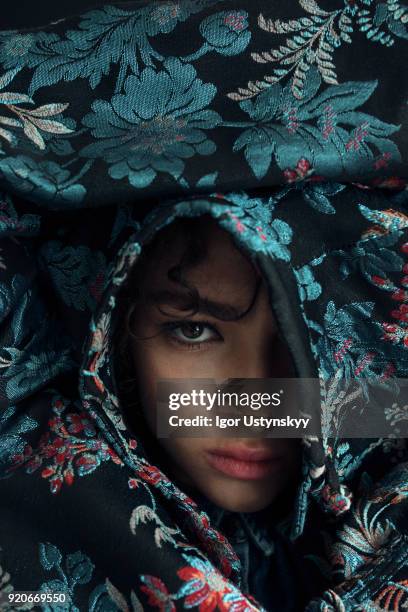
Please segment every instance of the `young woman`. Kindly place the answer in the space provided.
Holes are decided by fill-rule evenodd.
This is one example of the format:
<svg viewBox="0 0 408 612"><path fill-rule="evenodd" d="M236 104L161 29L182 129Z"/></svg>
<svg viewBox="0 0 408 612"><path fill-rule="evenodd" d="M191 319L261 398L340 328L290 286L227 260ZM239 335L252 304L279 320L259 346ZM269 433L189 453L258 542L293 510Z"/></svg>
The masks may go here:
<svg viewBox="0 0 408 612"><path fill-rule="evenodd" d="M7 556L3 563L15 590L60 593L81 608L111 605L166 609L190 608L312 610L335 601L344 605L402 597L406 549L403 531L406 497L405 446L402 440L322 438L201 437L157 438L154 418L157 382L167 378L256 378L330 376L361 371L380 378L404 371L404 346L378 336L378 328L393 334L387 311L396 309L385 291L358 271L341 282L342 269L333 265L349 256L339 248L344 239L332 232L332 251L321 251L321 237L329 229L325 215L303 216L307 202L233 194L161 203L136 226L130 221L115 239L115 255L87 335L77 307L88 296L95 295L96 271L102 252L76 251L68 243L81 244L75 222L62 241L50 240L42 245L40 267L45 283L57 288L59 316L46 320L47 302L26 285L36 276L29 249L4 239L4 273L9 275L8 304L18 303L6 321L3 354L5 389L10 406L3 418L3 499L9 516L1 533ZM382 213L361 203L348 209L347 224L353 214L354 233L347 236L356 243L364 236L362 260L384 243L383 257L392 252L397 269L393 275L395 285L403 272L406 243L403 212L384 208ZM85 256L92 264L89 281L76 283ZM314 234L315 238L302 258L303 233ZM322 426L329 415L328 397L322 396L321 411ZM372 232L372 215L383 224L384 232ZM81 357L78 400L75 353ZM77 341L68 353L67 328ZM386 229L391 219L399 219L392 233ZM76 290L76 302L71 299L68 288ZM31 568L20 563L29 555Z"/></svg>
<svg viewBox="0 0 408 612"><path fill-rule="evenodd" d="M174 439L157 439L156 406L158 381L168 379L277 378L294 374L288 349L282 340L270 306L267 287L260 274L234 243L231 236L209 216L198 219L181 219L161 231L147 247L126 284L126 325L119 327L119 357L116 369L118 380L124 380L123 408L130 427L138 434L145 420L143 444L148 452L178 486L200 502L219 527L235 539L242 565L243 589L257 597L267 609L278 602L277 586L266 576L274 574L271 554L274 545L271 532L276 521L285 519L294 502L294 494L300 480L300 439L233 438L220 435L202 438L192 434ZM286 593L286 605L291 608L292 593Z"/></svg>
<svg viewBox="0 0 408 612"><path fill-rule="evenodd" d="M394 427L394 438L371 436L369 401L348 437L326 429L337 409L346 420L354 415L355 396L337 386L341 380L356 382L362 394L370 394L367 378L384 381L395 390L408 371L407 313L408 235L405 126L406 88L402 79L406 23L404 10L391 4L347 2L330 10L313 2L277 3L267 18L263 1L196 2L146 2L102 7L40 29L0 33L0 177L3 190L0 208L0 610L29 609L100 612L154 610L289 611L398 610L407 606L407 472L403 396L384 400L384 419ZM165 378L317 378L321 387L316 407L323 435L300 438L236 437L232 436L161 438L155 430L156 383ZM289 60L292 55L301 63L292 71Z"/></svg>

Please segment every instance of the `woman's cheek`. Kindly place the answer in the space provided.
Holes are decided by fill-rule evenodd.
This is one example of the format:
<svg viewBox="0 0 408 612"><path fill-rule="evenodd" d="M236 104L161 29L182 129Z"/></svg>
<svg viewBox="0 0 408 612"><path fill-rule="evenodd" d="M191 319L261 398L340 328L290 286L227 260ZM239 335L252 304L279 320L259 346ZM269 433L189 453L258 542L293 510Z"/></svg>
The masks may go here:
<svg viewBox="0 0 408 612"><path fill-rule="evenodd" d="M169 347L162 347L156 351L150 360L152 371L157 380L165 378L168 379L177 379L184 378L186 379L218 377L219 373L222 372L225 361L221 357L220 352L214 349L214 345L199 349L192 349L174 346L169 340Z"/></svg>

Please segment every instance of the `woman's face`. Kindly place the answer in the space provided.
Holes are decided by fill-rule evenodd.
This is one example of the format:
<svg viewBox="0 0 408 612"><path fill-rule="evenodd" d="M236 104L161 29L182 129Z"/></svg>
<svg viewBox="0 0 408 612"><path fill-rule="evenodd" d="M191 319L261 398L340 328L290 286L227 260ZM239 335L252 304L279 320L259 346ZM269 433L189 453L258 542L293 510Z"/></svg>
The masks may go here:
<svg viewBox="0 0 408 612"><path fill-rule="evenodd" d="M226 321L199 311L191 314L182 307L192 301L184 287L168 277L168 270L179 264L187 248L187 240L175 223L159 234L166 235L166 241L158 239L149 257L138 270L138 283L143 293L133 312L131 330L138 339L131 338L136 380L143 412L150 431L155 432L156 383L161 379L200 378L220 380L231 378L268 378L294 375L287 350L278 338L276 324L269 304L266 286L262 281L253 306L242 318ZM218 437L158 439L170 460L168 471L182 484L197 489L214 503L229 510L251 512L260 510L292 489L298 478L300 448L298 439L244 438L221 437L221 432ZM206 237L206 254L202 260L188 267L183 276L198 291L200 298L232 307L242 314L253 300L258 275L250 261L235 247L228 233L219 227L215 221L204 217L198 220L200 235ZM259 469L249 470L247 462L223 457L214 460L214 451L228 454L237 451L266 453L270 459L257 462Z"/></svg>

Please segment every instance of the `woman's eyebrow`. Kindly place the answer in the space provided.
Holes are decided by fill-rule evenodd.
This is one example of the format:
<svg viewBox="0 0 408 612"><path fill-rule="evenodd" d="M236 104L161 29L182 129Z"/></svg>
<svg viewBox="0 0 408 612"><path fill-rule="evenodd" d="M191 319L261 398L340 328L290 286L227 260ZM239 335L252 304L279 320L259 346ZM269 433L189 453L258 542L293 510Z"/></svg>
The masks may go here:
<svg viewBox="0 0 408 612"><path fill-rule="evenodd" d="M231 304L216 301L200 296L197 301L189 295L180 292L167 290L151 291L147 297L149 301L161 305L169 305L179 309L180 310L191 310L193 307L195 312L200 313L206 313L214 316L215 317L236 316L239 314L239 310Z"/></svg>

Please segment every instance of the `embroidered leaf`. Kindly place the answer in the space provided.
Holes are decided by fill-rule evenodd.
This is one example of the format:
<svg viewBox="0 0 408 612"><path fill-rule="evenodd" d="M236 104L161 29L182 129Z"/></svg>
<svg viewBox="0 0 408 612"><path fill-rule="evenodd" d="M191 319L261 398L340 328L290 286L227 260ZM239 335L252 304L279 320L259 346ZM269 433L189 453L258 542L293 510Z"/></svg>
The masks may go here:
<svg viewBox="0 0 408 612"><path fill-rule="evenodd" d="M162 7L156 3L133 10L125 10L115 6L109 5L89 11L82 16L77 29L67 30L64 38L43 32L25 35L18 34L4 41L0 54L0 60L6 66L12 59L17 70L25 66L35 69L29 91L30 96L41 87L52 85L61 81L70 81L80 78L87 78L91 87L95 88L104 76L110 73L113 64L120 64L116 85L116 91L120 91L128 71L138 74L140 70L139 62L146 66L153 66L153 60L164 60L163 56L152 48L149 38L163 32L167 33L173 30L179 22L185 21L189 15L200 12L211 0L200 0L193 3L184 3L177 6L178 10L164 2ZM23 49L18 57L10 59L11 54L7 53L8 44L12 48L16 46Z"/></svg>
<svg viewBox="0 0 408 612"><path fill-rule="evenodd" d="M141 523L145 523L151 520L157 520L157 515L152 509L145 505L140 505L134 509L131 515L129 523L131 531L134 535L136 530L136 526Z"/></svg>
<svg viewBox="0 0 408 612"><path fill-rule="evenodd" d="M6 140L11 144L14 144L15 142L15 138L14 134L13 134L7 130L0 128L0 136Z"/></svg>
<svg viewBox="0 0 408 612"><path fill-rule="evenodd" d="M204 176L199 179L196 184L197 187L200 187L215 186L218 175L218 171L215 172L211 173Z"/></svg>
<svg viewBox="0 0 408 612"><path fill-rule="evenodd" d="M248 144L245 149L245 157L249 165L252 169L257 179L263 178L266 174L270 166L272 158L272 155L275 149L275 142L265 144ZM237 143L234 143L234 150L239 147L236 147Z"/></svg>
<svg viewBox="0 0 408 612"><path fill-rule="evenodd" d="M31 123L26 121L23 128L25 135L36 145L41 149L45 149L45 143L43 138L37 128Z"/></svg>
<svg viewBox="0 0 408 612"><path fill-rule="evenodd" d="M17 67L16 69L10 70L3 74L0 78L0 89L2 89L6 87L13 79L15 75L20 71Z"/></svg>
<svg viewBox="0 0 408 612"><path fill-rule="evenodd" d="M66 563L67 573L72 586L79 584L85 584L89 582L92 576L95 567L88 557L79 551L68 555L66 559Z"/></svg>
<svg viewBox="0 0 408 612"><path fill-rule="evenodd" d="M319 15L325 17L329 14L318 6L317 2L314 0L299 0L299 3L302 8L306 11L315 15Z"/></svg>
<svg viewBox="0 0 408 612"><path fill-rule="evenodd" d="M81 202L86 192L85 188L80 184L76 182L76 176L72 177L70 171L51 161L38 161L23 155L13 157L0 157L0 175L9 186L15 186L19 191L34 200L44 205L44 201L53 202L57 205L64 201L74 204ZM85 174L91 165L90 161L82 166L80 175Z"/></svg>
<svg viewBox="0 0 408 612"><path fill-rule="evenodd" d="M329 87L320 94L305 104L299 106L298 119L306 119L313 117L321 116L324 112L327 106L331 105L336 114L352 110L366 102L378 85L378 81L372 81L364 82L352 81Z"/></svg>
<svg viewBox="0 0 408 612"><path fill-rule="evenodd" d="M143 612L143 607L139 599L136 595L134 591L132 589L130 597L131 598L132 608L133 612Z"/></svg>
<svg viewBox="0 0 408 612"><path fill-rule="evenodd" d="M234 142L233 151L244 149L245 157L255 176L260 180L268 172L273 156L290 183L314 172L327 178L338 175L339 165L346 171L357 173L361 167L366 169L368 159L374 159L374 155L386 153L394 161L400 161L401 155L395 143L384 137L399 130L401 126L386 123L365 113L353 110L367 101L377 86L377 81L363 82L348 82L328 87L318 94L322 80L317 68L313 67L308 73L304 84L301 76L299 87L303 87L303 98L298 102L288 86L282 88L280 84L273 84L253 99L241 100L240 107L254 120L254 127L244 130ZM331 204L321 194L311 199L319 210L329 212ZM305 168L298 168L300 150ZM371 171L375 174L375 163Z"/></svg>
<svg viewBox="0 0 408 612"><path fill-rule="evenodd" d="M125 598L119 590L112 584L108 578L106 578L105 583L107 591L110 597L117 607L120 612L129 612L129 608Z"/></svg>
<svg viewBox="0 0 408 612"><path fill-rule="evenodd" d="M34 103L31 97L25 94L9 92L0 93L0 104L17 105L23 103Z"/></svg>
<svg viewBox="0 0 408 612"><path fill-rule="evenodd" d="M271 50L251 53L251 57L258 63L277 63L272 75L264 75L262 79L249 82L246 88L239 88L237 93L233 92L226 94L233 100L241 101L258 94L270 83L276 83L287 77L292 71L291 90L297 99L302 99L306 76L312 66L316 66L324 82L332 85L339 84L334 58L334 51L344 42L350 44L355 22L360 26L360 30L366 33L368 39L389 46L394 43L393 34L407 39L408 8L402 6L395 0L387 0L387 5L373 3L369 10L350 10L349 2L341 9L328 12L320 8L315 0L300 0L300 5L311 16L286 21L267 19L260 13L257 24L262 29L274 35L290 34L283 44L275 45ZM391 33L386 33L378 27L385 22Z"/></svg>
<svg viewBox="0 0 408 612"><path fill-rule="evenodd" d="M14 127L21 127L22 124L17 120L9 117L0 117L0 123L3 123L1 124L6 125Z"/></svg>
<svg viewBox="0 0 408 612"><path fill-rule="evenodd" d="M320 193L316 190L312 192L306 192L304 195L305 200L315 209L322 213L329 214L334 214L336 211L332 205L329 200L324 194Z"/></svg>
<svg viewBox="0 0 408 612"><path fill-rule="evenodd" d="M47 117L57 115L61 113L69 107L69 103L54 103L52 104L48 104L40 106L35 109L29 111L31 116L38 117Z"/></svg>
<svg viewBox="0 0 408 612"><path fill-rule="evenodd" d="M57 567L61 565L62 556L60 552L57 547L47 542L46 544L40 543L39 549L40 557L40 561L43 567L48 570L52 569L53 567Z"/></svg>

